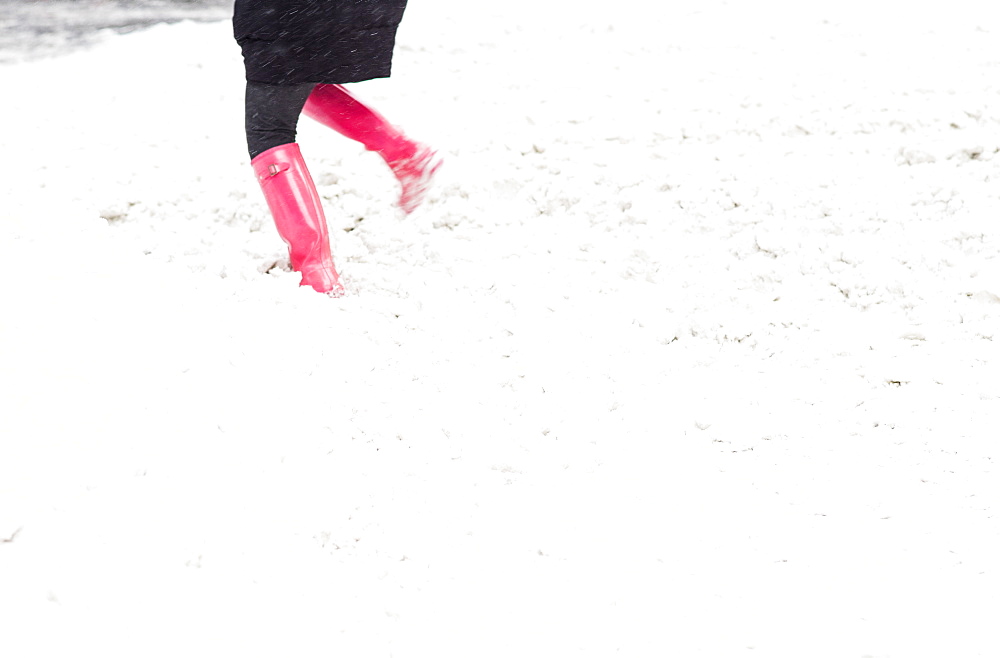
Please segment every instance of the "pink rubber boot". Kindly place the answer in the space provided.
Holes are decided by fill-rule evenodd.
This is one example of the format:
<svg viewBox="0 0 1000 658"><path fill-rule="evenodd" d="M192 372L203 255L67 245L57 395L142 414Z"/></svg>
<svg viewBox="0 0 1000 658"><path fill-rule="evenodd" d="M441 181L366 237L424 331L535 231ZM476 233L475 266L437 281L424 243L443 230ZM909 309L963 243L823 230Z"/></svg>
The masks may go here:
<svg viewBox="0 0 1000 658"><path fill-rule="evenodd" d="M316 291L338 297L343 295L344 291L332 259L327 227L320 198L296 143L288 143L270 149L256 156L251 163L272 215L279 234L288 246L292 269L302 274L301 285L311 285Z"/></svg>
<svg viewBox="0 0 1000 658"><path fill-rule="evenodd" d="M364 145L369 150L380 154L392 170L402 186L399 205L407 214L416 209L425 198L433 177L442 163L437 153L427 146L411 140L379 114L356 99L340 85L318 84L308 98L303 111L309 117Z"/></svg>

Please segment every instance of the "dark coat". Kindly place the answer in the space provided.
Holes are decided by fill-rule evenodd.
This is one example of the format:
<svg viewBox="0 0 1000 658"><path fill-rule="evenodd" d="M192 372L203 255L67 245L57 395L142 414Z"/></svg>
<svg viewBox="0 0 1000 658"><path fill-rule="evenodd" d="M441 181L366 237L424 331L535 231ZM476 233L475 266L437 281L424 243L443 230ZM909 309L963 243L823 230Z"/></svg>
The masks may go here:
<svg viewBox="0 0 1000 658"><path fill-rule="evenodd" d="M407 0L235 0L233 23L235 37L242 49L248 80L273 84L288 84L309 82L339 84L389 76L397 28L402 19Z"/></svg>

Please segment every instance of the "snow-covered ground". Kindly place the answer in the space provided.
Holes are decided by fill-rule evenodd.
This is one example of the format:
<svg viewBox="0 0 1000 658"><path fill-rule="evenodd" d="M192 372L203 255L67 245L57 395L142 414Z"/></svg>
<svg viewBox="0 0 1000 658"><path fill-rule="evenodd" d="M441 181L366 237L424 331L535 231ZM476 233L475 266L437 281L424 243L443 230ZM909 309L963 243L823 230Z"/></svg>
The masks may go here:
<svg viewBox="0 0 1000 658"><path fill-rule="evenodd" d="M0 0L0 63L6 64L63 54L87 47L115 33L125 33L160 23L187 20L204 21L223 20L231 15L232 0Z"/></svg>
<svg viewBox="0 0 1000 658"><path fill-rule="evenodd" d="M53 656L329 657L690 656L1000 656L1000 481L1000 335L1000 18L970 0L940 4L747 2L651 3L629 0L592 9L518 0L484 7L454 0L412 2L399 36L394 78L355 85L355 92L448 158L428 205L405 220L393 209L394 184L378 157L304 119L299 139L321 190L348 296L335 300L298 287L249 168L242 131L242 63L226 22L176 24L107 38L93 48L58 58L0 66L3 201L0 210L0 654L13 658Z"/></svg>

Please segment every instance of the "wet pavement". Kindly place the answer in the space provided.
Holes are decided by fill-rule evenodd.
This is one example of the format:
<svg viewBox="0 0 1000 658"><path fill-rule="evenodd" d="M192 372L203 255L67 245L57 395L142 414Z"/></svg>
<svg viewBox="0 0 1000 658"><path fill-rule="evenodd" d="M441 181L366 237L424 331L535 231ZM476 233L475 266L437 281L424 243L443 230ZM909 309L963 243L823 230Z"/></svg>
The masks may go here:
<svg viewBox="0 0 1000 658"><path fill-rule="evenodd" d="M207 21L230 19L233 0L0 0L0 64L58 55L93 44L108 30L119 32L130 32L160 23L186 20Z"/></svg>

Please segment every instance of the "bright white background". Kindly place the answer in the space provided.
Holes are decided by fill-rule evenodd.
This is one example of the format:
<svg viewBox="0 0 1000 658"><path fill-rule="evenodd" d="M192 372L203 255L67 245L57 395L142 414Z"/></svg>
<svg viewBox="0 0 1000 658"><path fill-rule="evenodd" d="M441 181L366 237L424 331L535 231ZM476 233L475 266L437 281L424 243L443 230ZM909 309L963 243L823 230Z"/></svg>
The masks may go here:
<svg viewBox="0 0 1000 658"><path fill-rule="evenodd" d="M654 3L626 0L592 9L517 0L487 7L451 0L413 2L400 31L393 78L354 85L355 92L448 159L427 205L407 219L396 214L394 181L378 157L304 119L298 140L320 187L348 296L333 300L298 286L250 171L242 131L242 64L227 22L160 26L55 58L0 66L0 246L0 652L5 656L379 656L838 656L995 656L1000 654L1000 521L998 513L1000 258L1000 21L974 1L929 4L740 2Z"/></svg>

